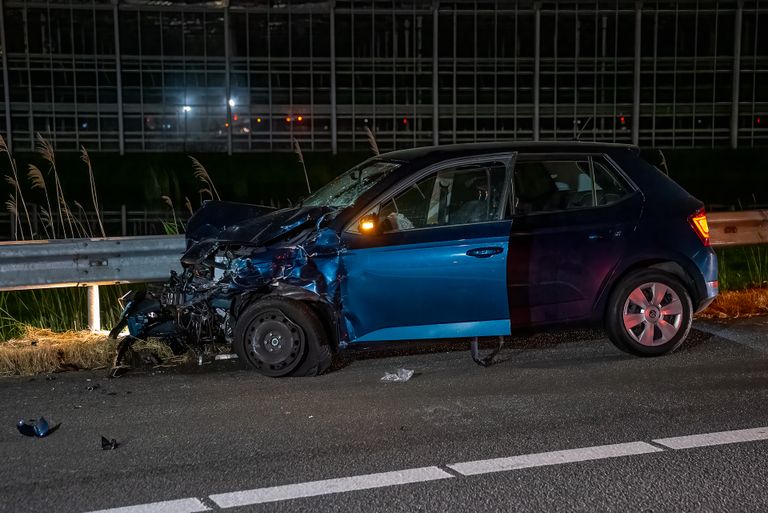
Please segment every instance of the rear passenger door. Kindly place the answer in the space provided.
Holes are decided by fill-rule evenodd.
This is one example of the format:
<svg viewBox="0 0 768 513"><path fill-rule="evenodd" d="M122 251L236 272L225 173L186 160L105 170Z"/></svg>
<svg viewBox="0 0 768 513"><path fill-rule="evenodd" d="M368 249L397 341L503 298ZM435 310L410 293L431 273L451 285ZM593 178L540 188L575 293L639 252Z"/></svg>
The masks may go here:
<svg viewBox="0 0 768 513"><path fill-rule="evenodd" d="M512 221L507 274L511 323L513 327L582 319L590 317L596 296L625 251L628 236L639 218L643 198L607 158L601 155L519 155L514 167L510 208Z"/></svg>

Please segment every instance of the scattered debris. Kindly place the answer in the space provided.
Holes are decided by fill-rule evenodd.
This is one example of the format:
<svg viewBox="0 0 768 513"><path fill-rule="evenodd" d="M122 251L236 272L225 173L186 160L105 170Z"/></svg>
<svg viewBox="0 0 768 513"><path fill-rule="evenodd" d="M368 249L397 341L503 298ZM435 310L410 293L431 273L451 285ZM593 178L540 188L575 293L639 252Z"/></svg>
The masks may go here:
<svg viewBox="0 0 768 513"><path fill-rule="evenodd" d="M405 382L411 379L414 374L414 370L410 370L401 368L394 373L385 372L385 375L381 379L381 381L392 382Z"/></svg>
<svg viewBox="0 0 768 513"><path fill-rule="evenodd" d="M42 438L47 436L57 430L60 425L60 423L54 426L50 426L48 422L44 417L40 417L38 420L32 419L28 421L20 420L18 421L17 426L18 431L24 436Z"/></svg>
<svg viewBox="0 0 768 513"><path fill-rule="evenodd" d="M227 354L218 354L215 356L215 360L222 360L237 359L238 355L234 353L231 353Z"/></svg>
<svg viewBox="0 0 768 513"><path fill-rule="evenodd" d="M100 388L100 385L98 384L94 384L86 387L87 391L92 392Z"/></svg>
<svg viewBox="0 0 768 513"><path fill-rule="evenodd" d="M116 449L119 445L115 438L109 439L105 438L107 437L101 436L101 446L102 450L112 450Z"/></svg>
<svg viewBox="0 0 768 513"><path fill-rule="evenodd" d="M501 350L504 344L504 337L498 337L498 342L496 347L490 351L488 355L484 357L480 357L479 344L479 340L477 336L470 341L470 350L473 361L479 365L485 367L489 367L495 363L495 358Z"/></svg>
<svg viewBox="0 0 768 513"><path fill-rule="evenodd" d="M190 357L185 346L152 338L144 340L129 335L120 339L117 348L117 353L108 374L109 378L116 378L121 376L132 369L156 369L160 367L170 367L187 362ZM113 331L112 335L117 336Z"/></svg>

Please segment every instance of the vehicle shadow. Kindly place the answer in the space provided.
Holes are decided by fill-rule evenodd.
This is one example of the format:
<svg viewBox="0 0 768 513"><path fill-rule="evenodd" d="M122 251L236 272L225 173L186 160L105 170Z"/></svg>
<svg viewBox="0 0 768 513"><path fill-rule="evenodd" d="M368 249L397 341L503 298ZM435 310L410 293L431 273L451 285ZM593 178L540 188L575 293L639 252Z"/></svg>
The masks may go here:
<svg viewBox="0 0 768 513"><path fill-rule="evenodd" d="M358 361L382 359L397 357L466 352L468 364L474 364L470 357L470 339L461 339L424 340L410 341L386 342L349 348L338 354L328 372L336 372ZM529 351L561 347L576 343L593 341L595 345L604 344L611 346L602 329L594 328L580 328L578 329L551 329L545 332L533 332L523 335L504 337L504 346L494 359L493 366L519 362L521 355ZM685 342L675 353L695 353L704 349L707 342L714 338L712 334L692 328ZM580 361L630 360L639 358L616 350L609 353L601 352L585 358L581 354ZM479 341L479 347L483 354L488 354L497 347L498 337L482 337ZM573 362L572 358L564 358L559 364L570 366ZM557 360L549 360L547 366L558 365ZM530 367L532 362L527 362L524 367Z"/></svg>

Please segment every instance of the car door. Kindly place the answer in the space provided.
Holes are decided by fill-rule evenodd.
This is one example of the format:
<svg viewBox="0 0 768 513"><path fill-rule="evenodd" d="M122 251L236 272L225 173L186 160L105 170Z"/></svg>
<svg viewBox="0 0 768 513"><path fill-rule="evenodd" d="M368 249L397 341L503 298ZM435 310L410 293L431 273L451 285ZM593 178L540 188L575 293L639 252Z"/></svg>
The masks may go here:
<svg viewBox="0 0 768 513"><path fill-rule="evenodd" d="M513 220L507 269L511 323L515 326L537 325L590 318L596 296L626 249L628 237L638 221L643 198L606 158L598 155L543 156L529 155L517 159L513 176Z"/></svg>
<svg viewBox="0 0 768 513"><path fill-rule="evenodd" d="M378 218L379 234L362 235L354 222L343 234L346 249L341 258L345 274L341 297L346 326L352 342L501 335L510 334L509 309L505 276L511 219L504 219L504 206L508 201L510 170L515 154L499 154L449 161L424 171L391 191L368 212Z"/></svg>

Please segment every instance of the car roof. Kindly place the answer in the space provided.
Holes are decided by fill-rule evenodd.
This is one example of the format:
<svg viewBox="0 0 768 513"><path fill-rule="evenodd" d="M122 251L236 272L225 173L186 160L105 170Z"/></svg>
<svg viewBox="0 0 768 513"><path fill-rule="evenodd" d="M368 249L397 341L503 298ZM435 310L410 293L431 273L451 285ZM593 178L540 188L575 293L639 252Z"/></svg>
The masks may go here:
<svg viewBox="0 0 768 513"><path fill-rule="evenodd" d="M515 152L522 153L568 153L601 152L620 149L639 151L639 147L628 144L572 141L555 141L537 142L529 141L527 142L495 142L458 144L412 148L385 153L380 155L380 159L412 163L430 161L438 162L444 160L493 153Z"/></svg>

